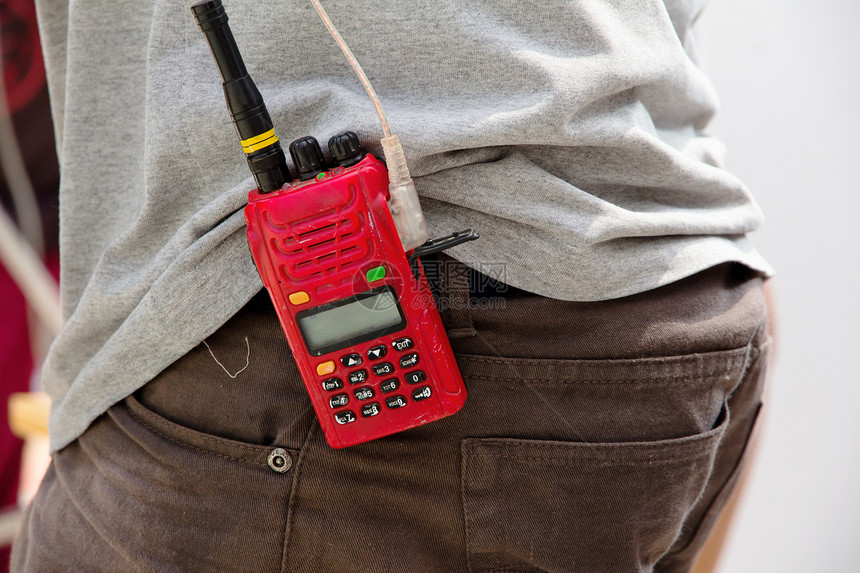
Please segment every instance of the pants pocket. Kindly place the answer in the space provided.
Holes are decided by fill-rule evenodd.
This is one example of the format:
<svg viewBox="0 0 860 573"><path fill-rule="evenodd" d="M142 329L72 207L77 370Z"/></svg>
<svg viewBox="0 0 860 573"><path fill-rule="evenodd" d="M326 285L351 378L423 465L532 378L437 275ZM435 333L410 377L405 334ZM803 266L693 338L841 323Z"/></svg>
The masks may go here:
<svg viewBox="0 0 860 573"><path fill-rule="evenodd" d="M471 573L510 572L596 572L649 571L674 542L690 509L702 493L714 463L715 453L728 424L729 415L725 403L711 431L685 437L649 442L593 443L498 438L464 439L461 443L462 463L462 490L465 518L468 567Z"/></svg>
<svg viewBox="0 0 860 573"><path fill-rule="evenodd" d="M16 542L16 571L280 571L289 502L299 450L237 441L204 433L175 423L148 409L131 396L98 419L79 439L55 454L49 472L28 511L24 529Z"/></svg>

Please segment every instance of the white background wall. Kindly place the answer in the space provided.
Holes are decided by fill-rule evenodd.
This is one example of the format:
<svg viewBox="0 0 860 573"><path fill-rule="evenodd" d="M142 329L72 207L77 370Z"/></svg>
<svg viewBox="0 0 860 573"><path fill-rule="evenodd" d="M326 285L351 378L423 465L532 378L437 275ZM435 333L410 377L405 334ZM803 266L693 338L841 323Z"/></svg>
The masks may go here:
<svg viewBox="0 0 860 573"><path fill-rule="evenodd" d="M860 354L860 183L860 0L712 0L697 24L702 64L715 83L724 105L709 129L726 142L729 153L726 167L747 182L768 217L764 228L754 236L755 243L776 268L780 336L776 366L772 372L762 446L719 572L724 573L860 572L860 376L857 359Z"/></svg>

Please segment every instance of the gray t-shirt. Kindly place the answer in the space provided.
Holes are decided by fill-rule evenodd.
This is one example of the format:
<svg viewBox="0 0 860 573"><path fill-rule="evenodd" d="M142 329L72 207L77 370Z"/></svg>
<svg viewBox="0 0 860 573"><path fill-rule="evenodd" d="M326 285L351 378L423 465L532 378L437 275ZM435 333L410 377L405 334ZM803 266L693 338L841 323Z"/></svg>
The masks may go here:
<svg viewBox="0 0 860 573"><path fill-rule="evenodd" d="M712 86L697 66L691 27L703 3L572 0L429 0L352 2L329 0L323 3L370 77L403 144L424 207L431 238L471 226L482 238L449 252L473 267L504 268L504 280L517 287L558 299L586 301L615 298L665 285L723 261L739 261L767 273L769 268L744 237L761 223L761 214L743 184L721 167L723 147L703 132L717 105ZM61 165L61 292L66 326L53 346L43 372L43 385L55 401L51 417L52 449L65 447L108 407L133 392L223 324L262 287L245 240L242 207L253 184L224 104L218 72L189 8L192 1L38 0ZM371 103L308 1L224 0L240 50L267 103L281 141L311 134L322 140L350 129L378 156L381 131Z"/></svg>

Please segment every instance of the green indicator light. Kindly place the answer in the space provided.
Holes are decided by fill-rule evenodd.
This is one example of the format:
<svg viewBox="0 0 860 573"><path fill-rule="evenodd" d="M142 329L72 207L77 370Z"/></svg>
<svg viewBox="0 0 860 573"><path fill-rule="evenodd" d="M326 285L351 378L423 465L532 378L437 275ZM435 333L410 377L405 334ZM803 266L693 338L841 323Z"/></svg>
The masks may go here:
<svg viewBox="0 0 860 573"><path fill-rule="evenodd" d="M316 177L316 180L320 181L326 178L326 174L325 172L321 172L323 173L319 173Z"/></svg>
<svg viewBox="0 0 860 573"><path fill-rule="evenodd" d="M377 281L385 277L386 273L386 268L383 266L378 266L367 271L366 276L368 282L372 282Z"/></svg>

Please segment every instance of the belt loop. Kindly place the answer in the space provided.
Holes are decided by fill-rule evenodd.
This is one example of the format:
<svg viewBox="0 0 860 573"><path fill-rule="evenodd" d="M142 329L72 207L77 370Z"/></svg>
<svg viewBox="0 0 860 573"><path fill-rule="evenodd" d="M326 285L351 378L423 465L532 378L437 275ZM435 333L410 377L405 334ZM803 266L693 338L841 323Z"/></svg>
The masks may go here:
<svg viewBox="0 0 860 573"><path fill-rule="evenodd" d="M470 299L468 269L465 265L445 254L439 254L437 261L439 282L439 310L449 338L451 340L469 337L476 334L470 311Z"/></svg>

